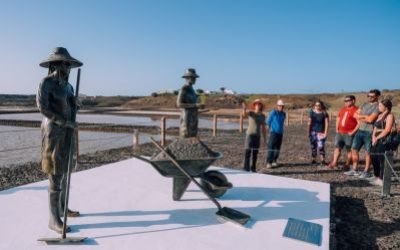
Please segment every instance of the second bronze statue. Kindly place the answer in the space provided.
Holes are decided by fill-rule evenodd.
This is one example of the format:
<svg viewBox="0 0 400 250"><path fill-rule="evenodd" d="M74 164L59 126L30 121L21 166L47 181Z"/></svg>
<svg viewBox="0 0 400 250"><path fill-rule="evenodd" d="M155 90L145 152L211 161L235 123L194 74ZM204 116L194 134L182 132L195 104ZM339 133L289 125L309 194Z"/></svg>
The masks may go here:
<svg viewBox="0 0 400 250"><path fill-rule="evenodd" d="M186 83L184 84L179 92L177 100L177 107L181 109L180 126L179 132L180 138L196 137L198 132L198 108L204 108L203 104L199 103L199 98L193 87L196 82L196 79L199 77L196 73L195 69L191 68L188 68L182 77L186 80Z"/></svg>

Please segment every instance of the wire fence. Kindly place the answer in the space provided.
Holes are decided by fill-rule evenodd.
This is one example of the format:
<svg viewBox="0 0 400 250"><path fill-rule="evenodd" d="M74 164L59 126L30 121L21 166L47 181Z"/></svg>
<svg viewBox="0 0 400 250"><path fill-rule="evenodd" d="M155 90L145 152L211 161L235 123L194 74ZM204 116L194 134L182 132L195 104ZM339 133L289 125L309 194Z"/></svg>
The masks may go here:
<svg viewBox="0 0 400 250"><path fill-rule="evenodd" d="M386 153L383 153L383 156L384 154L386 164L389 166L393 174L397 180L399 182L400 182L400 178L397 174L394 168L392 159L390 159ZM382 155L381 153L380 155Z"/></svg>
<svg viewBox="0 0 400 250"><path fill-rule="evenodd" d="M244 150L258 151L258 153L262 153L275 152L282 154L295 153L293 152L300 153L308 154L311 152L311 148L310 150L289 150L275 149L271 149L266 146L260 146L259 148L255 147L248 147L244 146L243 149ZM237 150L237 146L225 145L224 144L224 149L229 148L227 149ZM384 155L384 153L370 153L368 154L372 156L377 155ZM325 144L327 145L334 146L334 142ZM398 151L398 150L394 151L391 151L396 155ZM346 151L347 152L344 148L342 151Z"/></svg>
<svg viewBox="0 0 400 250"><path fill-rule="evenodd" d="M392 153L390 158L386 151L385 153L371 153L370 155L373 157L379 156L383 156L385 164L380 167L384 168L384 175L382 185L382 195L386 196L390 195L390 191L392 184L391 178L394 176L395 180L400 183L400 178L397 172L395 167ZM294 153L307 155L310 154L310 150L291 150L271 149L264 145L261 147L249 147L243 146L242 151L244 152L247 150L253 151L257 151L260 156L264 159L263 164L267 164L268 154L272 152L281 155L293 154ZM120 136L110 136L102 138L84 139L78 139L80 144L99 142L111 144L113 142L119 142L123 140L130 140L134 147L135 135L137 137L136 131L134 134L128 134ZM33 145L20 147L10 148L0 150L0 153L20 152L25 150L38 149L42 147L42 145L35 144ZM241 147L234 146L230 145L219 145L220 147L222 146L225 151L227 150L237 152ZM15 133L26 132L30 131L31 132L36 129L26 129L24 130L16 130L2 131L0 132ZM79 157L79 149L77 155ZM105 134L110 134L108 133L102 133ZM287 164L289 166L291 165Z"/></svg>
<svg viewBox="0 0 400 250"><path fill-rule="evenodd" d="M248 147L244 146L243 150L258 151L259 154L268 154L268 152L275 152L281 154L288 154L293 153L293 150L270 149L265 145L261 145L260 147ZM115 136L102 138L86 139L79 139L79 143L83 143L101 141L107 141L127 139L133 139L134 134L128 134L121 136ZM29 146L19 147L0 150L0 153L24 150L34 148L40 148L42 145L31 145ZM38 128L30 128L28 129L14 130L10 130L0 131L0 133L14 133L29 132L38 131ZM297 153L309 154L311 152L309 150L305 150L301 151L300 150L296 150ZM237 150L237 146L224 145L224 149L232 147L232 150ZM335 144L332 142L325 142L325 146L331 146ZM106 135L110 133L104 132L100 132L96 131L96 133L102 133ZM168 136L171 138L174 138L178 136ZM396 155L398 151L395 151ZM375 154L370 154L373 155Z"/></svg>
<svg viewBox="0 0 400 250"><path fill-rule="evenodd" d="M124 140L130 140L134 147L135 139L135 132L132 134L128 134L120 136L116 136L106 137L98 136L101 138L85 139L79 139L79 143L108 142L118 142ZM295 153L293 150L269 149L266 145L262 145L259 148L255 147L243 147L243 151L248 150L252 151L256 151L265 159L263 163L266 164L267 162L267 157L268 153L273 152L282 155L290 154ZM21 151L33 149L39 149L43 145L35 144L27 146L2 149L1 148L0 153L18 152ZM383 155L387 163L396 179L400 182L400 178L395 169L393 162L390 161L385 153L375 154L377 153L372 153L371 156ZM38 128L28 128L26 129L16 129L0 131L0 134L13 133L21 133L37 131L40 129ZM224 150L231 150L237 152L238 148L237 146L221 145ZM309 155L311 151L309 150L296 150L296 153L299 153L306 155ZM326 142L325 146L326 145L332 146L334 142ZM109 133L105 132L97 132L95 133L101 133L109 135ZM398 156L398 151L396 151L396 156ZM169 137L174 137L173 135ZM138 141L135 143L139 143Z"/></svg>

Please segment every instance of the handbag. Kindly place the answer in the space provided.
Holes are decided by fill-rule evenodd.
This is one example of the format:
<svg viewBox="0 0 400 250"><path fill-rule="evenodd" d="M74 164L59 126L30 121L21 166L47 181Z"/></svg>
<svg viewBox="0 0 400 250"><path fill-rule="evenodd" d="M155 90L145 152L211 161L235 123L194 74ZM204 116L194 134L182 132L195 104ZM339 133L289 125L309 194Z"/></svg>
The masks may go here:
<svg viewBox="0 0 400 250"><path fill-rule="evenodd" d="M383 142L386 151L396 151L399 146L400 142L400 135L397 128L396 122L394 122L393 125L391 132L386 136Z"/></svg>
<svg viewBox="0 0 400 250"><path fill-rule="evenodd" d="M398 149L400 142L400 135L398 131L397 132L397 128L396 130L392 130L392 131L389 135L387 139L387 147L386 145L387 150L396 151Z"/></svg>

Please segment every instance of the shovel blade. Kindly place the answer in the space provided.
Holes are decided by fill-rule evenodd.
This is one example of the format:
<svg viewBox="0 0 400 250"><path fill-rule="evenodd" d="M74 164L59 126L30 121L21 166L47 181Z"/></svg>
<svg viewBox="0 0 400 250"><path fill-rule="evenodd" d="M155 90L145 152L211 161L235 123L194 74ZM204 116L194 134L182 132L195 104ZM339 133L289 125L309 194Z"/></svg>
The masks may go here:
<svg viewBox="0 0 400 250"><path fill-rule="evenodd" d="M87 237L68 237L64 238L60 237L61 238L42 238L38 239L38 241L45 242L48 244L76 244L83 243L86 238L87 240Z"/></svg>
<svg viewBox="0 0 400 250"><path fill-rule="evenodd" d="M243 226L249 221L251 217L248 215L239 211L226 207L221 208L216 214L218 217L225 221L233 222Z"/></svg>

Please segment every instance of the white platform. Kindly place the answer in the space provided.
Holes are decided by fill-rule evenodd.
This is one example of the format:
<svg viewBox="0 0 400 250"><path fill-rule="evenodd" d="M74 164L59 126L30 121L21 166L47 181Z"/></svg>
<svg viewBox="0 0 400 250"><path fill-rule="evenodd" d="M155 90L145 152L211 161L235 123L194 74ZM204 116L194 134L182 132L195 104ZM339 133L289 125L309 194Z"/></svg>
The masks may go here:
<svg viewBox="0 0 400 250"><path fill-rule="evenodd" d="M47 228L48 219L47 192L48 181L44 181L7 190L0 192L0 249L56 249L60 248L87 249L138 249L142 250L171 249L178 250L233 249L329 249L329 229L330 189L329 184L259 174L255 174L227 169L222 169L234 186L220 200L221 204L241 211L251 215L253 219L247 229L231 223L220 223L215 216L216 208L197 187L192 184L184 195L182 201L176 202L172 200L172 179L160 176L150 165L135 159L128 160L73 174L70 203L71 208L80 210L82 217L68 219L73 231L69 236L86 236L90 238L85 245L71 246L49 245L37 242L37 238L56 235ZM320 247L307 243L282 237L285 226L289 217L315 222L323 225L323 239Z"/></svg>

